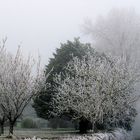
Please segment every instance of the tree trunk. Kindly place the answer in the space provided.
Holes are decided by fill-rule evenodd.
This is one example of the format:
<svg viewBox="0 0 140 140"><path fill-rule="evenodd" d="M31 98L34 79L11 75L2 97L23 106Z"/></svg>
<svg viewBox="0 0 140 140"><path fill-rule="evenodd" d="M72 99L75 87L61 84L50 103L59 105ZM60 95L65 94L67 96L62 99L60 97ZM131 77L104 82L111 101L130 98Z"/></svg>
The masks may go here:
<svg viewBox="0 0 140 140"><path fill-rule="evenodd" d="M4 123L2 123L1 126L1 134L4 134Z"/></svg>
<svg viewBox="0 0 140 140"><path fill-rule="evenodd" d="M80 133L85 134L83 133L87 133L88 130L92 129L92 123L89 121L85 119L81 119L79 123L79 127Z"/></svg>
<svg viewBox="0 0 140 140"><path fill-rule="evenodd" d="M9 135L13 135L14 125L14 123L12 122L10 122L9 133Z"/></svg>
<svg viewBox="0 0 140 140"><path fill-rule="evenodd" d="M3 134L4 134L4 128L5 118L3 118L0 122L0 135Z"/></svg>

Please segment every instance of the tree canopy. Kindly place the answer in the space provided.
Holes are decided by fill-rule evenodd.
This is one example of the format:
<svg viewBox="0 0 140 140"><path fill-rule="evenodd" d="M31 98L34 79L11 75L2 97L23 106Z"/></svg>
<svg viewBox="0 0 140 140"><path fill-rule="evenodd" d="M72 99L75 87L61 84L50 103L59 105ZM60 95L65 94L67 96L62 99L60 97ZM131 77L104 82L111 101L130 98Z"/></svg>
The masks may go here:
<svg viewBox="0 0 140 140"><path fill-rule="evenodd" d="M56 49L56 51L53 55L53 58L50 58L49 64L46 67L46 71L45 69L46 76L49 72L49 75L46 81L46 83L49 83L50 85L47 89L43 90L42 91L40 95L34 100L34 104L33 107L34 107L36 111L38 116L43 118L48 119L52 117L50 113L50 110L51 112L53 108L51 104L52 98L55 92L54 91L54 87L55 83L53 79L55 74L57 74L61 72L65 73L65 67L69 61L74 57L72 56L76 56L80 59L85 55L87 51L94 51L93 47L92 49L90 45L91 44L85 43L81 43L79 39L80 38L75 38L74 41L68 41L65 43L61 44L61 47Z"/></svg>
<svg viewBox="0 0 140 140"><path fill-rule="evenodd" d="M90 35L92 40L94 40L94 45L98 51L104 52L110 55L115 56L119 56L124 55L127 57L129 57L133 64L134 62L140 60L140 35L140 15L135 12L134 10L130 9L113 9L105 16L100 16L94 23L90 20L87 20L83 26L84 28L84 32L89 35Z"/></svg>
<svg viewBox="0 0 140 140"><path fill-rule="evenodd" d="M26 59L25 60L21 52L21 49L19 48L15 56L7 52L5 48L4 47L0 47L0 111L0 119L7 119L9 123L10 128L9 130L9 134L13 134L13 128L18 118L22 115L23 111L33 97L37 95L44 85L45 83L45 76L42 70L40 69L39 62L36 68L35 61L30 56Z"/></svg>
<svg viewBox="0 0 140 140"><path fill-rule="evenodd" d="M67 73L64 73L64 79L62 73L55 75L54 80L58 85L54 88L57 92L53 99L53 104L54 110L53 108L52 114L56 115L60 115L67 114L74 120L78 120L84 124L82 128L82 132L87 130L83 130L86 125L86 123L91 122L93 126L102 125L103 129L108 129L118 127L122 127L126 129L131 129L136 113L134 106L137 97L134 91L135 85L139 76L139 74L136 69L132 69L127 62L125 58L120 57L119 59L115 59L111 57L107 57L106 55L102 54L96 52L91 54L89 51L82 59L75 57L70 61L65 69L67 70Z"/></svg>

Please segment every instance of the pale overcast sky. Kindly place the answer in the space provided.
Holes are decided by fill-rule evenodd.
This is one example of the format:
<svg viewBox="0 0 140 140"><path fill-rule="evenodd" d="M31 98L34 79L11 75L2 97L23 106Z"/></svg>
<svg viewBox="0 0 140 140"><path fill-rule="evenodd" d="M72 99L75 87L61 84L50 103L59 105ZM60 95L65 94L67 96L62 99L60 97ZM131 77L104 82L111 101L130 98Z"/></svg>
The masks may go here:
<svg viewBox="0 0 140 140"><path fill-rule="evenodd" d="M7 45L7 49L12 52L15 52L19 43L22 47L22 49L25 54L29 53L37 54L38 49L43 59L43 63L46 64L48 63L48 58L52 57L52 53L54 52L56 48L60 47L60 42L64 43L68 40L73 40L74 37L81 37L82 42L88 40L88 39L85 35L81 33L80 26L84 23L84 19L91 18L94 22L98 16L107 14L111 9L119 7L120 8L134 8L137 13L140 13L140 0L0 0L0 40L6 36L8 37Z"/></svg>

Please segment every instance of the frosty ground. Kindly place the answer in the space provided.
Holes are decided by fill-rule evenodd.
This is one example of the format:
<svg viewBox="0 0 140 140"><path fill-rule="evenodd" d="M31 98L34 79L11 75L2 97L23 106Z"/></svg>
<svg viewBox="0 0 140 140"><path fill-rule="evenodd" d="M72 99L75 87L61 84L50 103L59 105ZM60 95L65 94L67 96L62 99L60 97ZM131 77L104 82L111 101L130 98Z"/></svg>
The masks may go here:
<svg viewBox="0 0 140 140"><path fill-rule="evenodd" d="M117 129L113 131L109 132L102 132L96 133L90 132L87 134L82 134L82 135L77 132L79 131L71 130L66 130L60 129L62 130L57 129L59 130L40 129L24 129L20 130L16 129L14 135L13 134L13 139L17 140L22 139L31 138L31 140L38 140L37 139L37 138L53 140L133 140L132 135L131 133L127 133L126 131L121 129ZM5 135L0 137L0 140L8 140L8 138L5 138L8 133L8 131L6 131ZM134 140L139 140L139 138L134 138ZM35 138L36 136L36 139Z"/></svg>
<svg viewBox="0 0 140 140"><path fill-rule="evenodd" d="M38 138L48 139L52 139L62 136L73 135L77 133L75 130L57 130L41 129L16 129L14 133L14 135L17 135L15 136L19 138L23 138L27 137L31 138L35 136L40 137ZM6 136L8 135L8 130L6 130L5 133L5 135L0 137L0 140L1 140Z"/></svg>

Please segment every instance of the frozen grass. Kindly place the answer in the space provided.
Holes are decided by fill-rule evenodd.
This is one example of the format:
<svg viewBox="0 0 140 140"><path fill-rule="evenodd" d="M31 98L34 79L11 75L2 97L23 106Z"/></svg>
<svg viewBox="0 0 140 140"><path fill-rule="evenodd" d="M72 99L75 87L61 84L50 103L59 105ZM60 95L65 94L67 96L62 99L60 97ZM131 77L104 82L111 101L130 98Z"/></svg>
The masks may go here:
<svg viewBox="0 0 140 140"><path fill-rule="evenodd" d="M27 137L31 138L35 136L36 136L43 139L56 139L60 137L66 137L68 135L74 135L78 132L77 131L70 129L60 129L56 130L48 129L18 129L14 131L14 135L18 138L23 138ZM3 139L8 135L8 131L6 129L4 136L0 136L0 140L5 140L7 139Z"/></svg>
<svg viewBox="0 0 140 140"><path fill-rule="evenodd" d="M94 133L89 133L85 135L81 135L79 134L75 131L66 131L68 130L62 131L63 130L59 131L48 130L42 129L43 130L33 129L25 129L23 130L16 130L14 134L17 137L13 137L13 139L19 140L27 138L33 138L35 135L38 138L50 140L133 140L131 133L128 133L124 130L120 129L116 129L115 131L103 133L98 133L92 134ZM1 136L0 139L1 140L10 140L8 139L7 139ZM8 133L6 131L5 137ZM138 138L137 140L139 140Z"/></svg>

